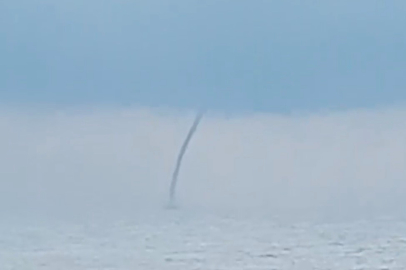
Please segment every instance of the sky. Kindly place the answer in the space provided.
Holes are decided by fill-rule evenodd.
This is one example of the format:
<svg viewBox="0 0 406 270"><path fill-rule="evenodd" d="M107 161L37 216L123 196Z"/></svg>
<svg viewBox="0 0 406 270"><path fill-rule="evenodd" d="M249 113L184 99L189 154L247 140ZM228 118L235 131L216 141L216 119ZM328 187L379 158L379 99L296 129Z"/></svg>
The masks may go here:
<svg viewBox="0 0 406 270"><path fill-rule="evenodd" d="M212 110L278 112L334 110L358 108L369 108L403 104L406 97L406 55L405 46L406 4L402 1L386 1L370 0L329 2L323 1L301 1L183 0L119 1L79 0L62 1L40 0L1 0L0 6L0 99L3 104L48 104L70 107L102 104L106 106L145 106L187 108L206 107Z"/></svg>
<svg viewBox="0 0 406 270"><path fill-rule="evenodd" d="M405 202L406 116L406 34L406 1L286 1L196 0L102 1L1 0L0 5L0 172L0 215L20 213L63 215L119 213L129 217L142 210L161 209L167 203L169 183L179 149L198 108L208 109L186 153L179 177L178 199L181 206L194 211L261 213L267 215L316 216L325 219L387 215L404 215L402 206Z"/></svg>

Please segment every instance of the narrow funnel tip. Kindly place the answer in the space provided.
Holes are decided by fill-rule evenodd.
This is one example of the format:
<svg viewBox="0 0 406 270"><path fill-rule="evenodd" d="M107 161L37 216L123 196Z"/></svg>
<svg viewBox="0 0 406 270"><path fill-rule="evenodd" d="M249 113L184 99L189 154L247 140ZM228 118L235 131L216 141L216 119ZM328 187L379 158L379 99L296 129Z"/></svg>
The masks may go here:
<svg viewBox="0 0 406 270"><path fill-rule="evenodd" d="M165 208L169 210L174 210L178 209L177 205L176 204L173 200L170 200L168 204L167 204Z"/></svg>

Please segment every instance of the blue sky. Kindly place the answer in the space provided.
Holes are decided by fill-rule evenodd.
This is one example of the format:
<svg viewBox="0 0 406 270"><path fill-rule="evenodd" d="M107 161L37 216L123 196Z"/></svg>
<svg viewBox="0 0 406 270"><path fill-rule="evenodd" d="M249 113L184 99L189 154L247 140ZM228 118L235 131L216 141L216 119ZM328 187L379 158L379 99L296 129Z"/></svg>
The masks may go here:
<svg viewBox="0 0 406 270"><path fill-rule="evenodd" d="M136 105L192 108L202 106L218 110L284 112L303 110L316 110L385 106L402 103L406 100L406 13L406 2L369 0L351 1L304 1L180 0L176 1L158 0L140 1L52 0L1 0L0 6L0 99L2 104L55 104L59 106L94 105L98 104L120 106Z"/></svg>

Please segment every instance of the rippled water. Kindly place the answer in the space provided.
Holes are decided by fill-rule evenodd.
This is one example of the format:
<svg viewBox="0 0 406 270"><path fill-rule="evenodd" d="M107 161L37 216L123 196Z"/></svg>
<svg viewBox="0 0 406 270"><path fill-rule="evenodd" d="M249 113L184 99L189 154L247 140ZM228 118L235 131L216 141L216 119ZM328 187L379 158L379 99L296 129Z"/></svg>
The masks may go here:
<svg viewBox="0 0 406 270"><path fill-rule="evenodd" d="M10 222L2 223L0 234L0 261L1 269L54 269L206 269L302 269L406 269L406 222L387 219L340 223L279 223L274 220L263 218L236 218L220 216L187 215L174 211L167 211L161 215L152 215L130 220L71 222L43 222L18 224Z"/></svg>

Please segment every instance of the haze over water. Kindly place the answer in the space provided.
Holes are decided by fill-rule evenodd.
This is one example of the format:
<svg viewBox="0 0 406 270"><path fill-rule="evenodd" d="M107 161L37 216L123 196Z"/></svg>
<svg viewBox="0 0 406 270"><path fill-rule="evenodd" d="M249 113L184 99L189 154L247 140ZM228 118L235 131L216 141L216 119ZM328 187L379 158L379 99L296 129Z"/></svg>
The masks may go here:
<svg viewBox="0 0 406 270"><path fill-rule="evenodd" d="M406 145L404 123L406 116L404 109L359 110L301 115L261 114L228 115L212 112L205 116L186 153L179 177L178 198L181 209L240 213L295 216L325 218L351 218L388 215L403 216L403 208L406 170L404 166ZM59 215L63 213L91 215L111 212L131 216L140 211L152 211L163 208L168 199L169 186L178 151L193 119L195 112L169 109L135 108L131 109L111 108L106 109L62 110L11 109L3 110L0 122L2 133L1 171L3 175L1 185L4 194L1 198L3 211L34 211Z"/></svg>
<svg viewBox="0 0 406 270"><path fill-rule="evenodd" d="M178 150L194 116L194 111L142 108L125 109L111 108L107 109L61 110L3 110L0 117L1 137L1 212L0 263L7 269L130 269L270 269L335 269L363 267L369 269L401 269L406 261L403 213L404 194L405 111L401 109L361 110L303 115L257 114L227 115L213 112L206 115L188 149L179 178L178 201L179 209L166 210L171 175Z"/></svg>

